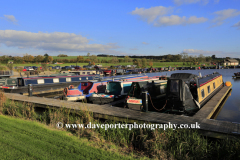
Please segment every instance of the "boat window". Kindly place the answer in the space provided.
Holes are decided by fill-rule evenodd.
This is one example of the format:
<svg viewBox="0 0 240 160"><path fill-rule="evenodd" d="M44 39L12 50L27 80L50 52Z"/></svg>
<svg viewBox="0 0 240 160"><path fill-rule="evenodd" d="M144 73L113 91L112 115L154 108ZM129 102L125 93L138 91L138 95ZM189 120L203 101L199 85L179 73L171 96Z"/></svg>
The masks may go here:
<svg viewBox="0 0 240 160"><path fill-rule="evenodd" d="M206 97L205 96L204 89L201 90L202 98Z"/></svg>
<svg viewBox="0 0 240 160"><path fill-rule="evenodd" d="M213 86L214 90L216 88L215 83L214 81Z"/></svg>
<svg viewBox="0 0 240 160"><path fill-rule="evenodd" d="M87 74L90 74L90 72L87 72Z"/></svg>
<svg viewBox="0 0 240 160"><path fill-rule="evenodd" d="M210 93L211 92L210 87L211 86L206 87L208 88L208 93Z"/></svg>
<svg viewBox="0 0 240 160"><path fill-rule="evenodd" d="M59 83L59 79L58 78L54 78L53 81L55 83Z"/></svg>
<svg viewBox="0 0 240 160"><path fill-rule="evenodd" d="M85 74L85 72L82 72L82 74Z"/></svg>
<svg viewBox="0 0 240 160"><path fill-rule="evenodd" d="M179 80L173 80L171 81L170 92L178 92L179 90Z"/></svg>
<svg viewBox="0 0 240 160"><path fill-rule="evenodd" d="M66 78L66 82L71 82L71 78Z"/></svg>
<svg viewBox="0 0 240 160"><path fill-rule="evenodd" d="M38 79L37 82L39 84L44 84L44 79Z"/></svg>

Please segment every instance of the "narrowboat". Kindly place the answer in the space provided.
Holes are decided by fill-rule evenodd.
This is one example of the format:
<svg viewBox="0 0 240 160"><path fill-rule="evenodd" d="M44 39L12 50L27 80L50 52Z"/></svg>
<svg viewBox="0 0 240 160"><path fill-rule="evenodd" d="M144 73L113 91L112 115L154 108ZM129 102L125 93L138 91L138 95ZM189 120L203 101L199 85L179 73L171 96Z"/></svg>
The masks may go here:
<svg viewBox="0 0 240 160"><path fill-rule="evenodd" d="M233 74L237 77L240 77L240 73L238 72Z"/></svg>
<svg viewBox="0 0 240 160"><path fill-rule="evenodd" d="M106 87L107 82L112 81L119 81L124 79L125 80L132 80L142 78L146 78L149 76L138 75L136 76L131 76L117 77L107 78L96 80L81 82L77 88L74 88L73 84L63 90L63 100L72 101L77 101L82 100L88 98L91 94L96 93L105 93Z"/></svg>
<svg viewBox="0 0 240 160"><path fill-rule="evenodd" d="M160 100L164 101L165 100L167 84L167 80L151 80L149 81L133 82L129 91L126 99L124 108L127 108L137 110L143 110L142 103L142 93L147 91L149 96L148 104L150 111L157 103L157 107L160 102L158 101Z"/></svg>
<svg viewBox="0 0 240 160"><path fill-rule="evenodd" d="M8 78L13 75L13 71L11 70L5 70L7 71L3 70L0 70L0 79L7 78Z"/></svg>
<svg viewBox="0 0 240 160"><path fill-rule="evenodd" d="M106 91L103 95L103 93L95 93L90 95L88 99L88 101L93 103L96 104L103 104L112 102L118 99L124 98L127 95L133 81L134 82L139 81L143 81L156 80L160 78L158 77L150 77L148 78L144 78L136 79L132 80L132 79L127 80L115 81L111 81L107 83L106 87Z"/></svg>
<svg viewBox="0 0 240 160"><path fill-rule="evenodd" d="M116 69L116 75L121 75L125 74L125 69Z"/></svg>
<svg viewBox="0 0 240 160"><path fill-rule="evenodd" d="M141 74L142 73L142 69L134 69L132 72L132 74Z"/></svg>
<svg viewBox="0 0 240 160"><path fill-rule="evenodd" d="M105 69L107 70L103 70L103 72L105 76L108 75L112 75L113 71L112 69Z"/></svg>
<svg viewBox="0 0 240 160"><path fill-rule="evenodd" d="M85 75L63 76L45 76L39 77L41 76L31 77L25 77L15 78L16 84L14 85L5 85L0 87L5 91L3 92L18 93L27 93L28 91L28 85L31 84L34 92L39 91L53 90L56 89L64 88L70 85L78 85L79 83L80 82L88 80L98 80L100 77L100 75L96 75Z"/></svg>
<svg viewBox="0 0 240 160"><path fill-rule="evenodd" d="M78 87L78 88L75 89L73 85L71 85L63 90L63 100L72 101L77 101L86 99L87 97L93 93L105 93L106 87L106 83L107 85L108 80L104 81L100 81L94 80L95 81L91 81L81 82Z"/></svg>
<svg viewBox="0 0 240 160"><path fill-rule="evenodd" d="M172 74L167 83L166 100L165 108L165 112L171 112L184 114L189 115L193 114L197 111L211 98L222 88L224 83L223 82L222 75L216 72L212 73L214 74L210 74L203 77L199 77L196 75L188 73L178 73Z"/></svg>
<svg viewBox="0 0 240 160"><path fill-rule="evenodd" d="M132 73L136 70L132 69L128 69L127 71L126 69L126 74L134 74Z"/></svg>
<svg viewBox="0 0 240 160"><path fill-rule="evenodd" d="M76 71L61 71L61 73L73 73L77 75L90 75L99 74L101 76L105 75L103 73L103 71L99 70L78 70Z"/></svg>

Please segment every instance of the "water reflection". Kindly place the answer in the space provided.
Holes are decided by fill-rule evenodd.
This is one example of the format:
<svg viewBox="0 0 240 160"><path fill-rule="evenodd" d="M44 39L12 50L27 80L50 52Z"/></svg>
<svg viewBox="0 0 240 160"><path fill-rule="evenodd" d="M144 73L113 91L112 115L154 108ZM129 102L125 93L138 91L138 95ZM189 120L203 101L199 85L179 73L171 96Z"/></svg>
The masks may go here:
<svg viewBox="0 0 240 160"><path fill-rule="evenodd" d="M217 117L217 118L215 119L220 120L235 122L239 122L240 124L240 93L239 95L240 87L240 78L233 78L235 72L240 72L240 69L207 69L205 70L182 70L167 72L147 73L148 76L155 76L166 75L166 73L169 77L172 73L190 73L198 75L200 71L202 75L203 76L208 74L212 74L214 72L218 72L223 75L223 80L224 82L229 81L232 83L232 89L231 96L229 96L224 105L221 111Z"/></svg>

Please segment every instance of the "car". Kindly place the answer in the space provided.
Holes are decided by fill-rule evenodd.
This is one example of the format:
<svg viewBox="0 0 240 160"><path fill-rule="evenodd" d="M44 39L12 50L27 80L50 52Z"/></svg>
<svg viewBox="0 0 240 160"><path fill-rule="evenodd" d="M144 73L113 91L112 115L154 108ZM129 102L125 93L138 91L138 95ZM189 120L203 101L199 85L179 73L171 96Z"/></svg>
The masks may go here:
<svg viewBox="0 0 240 160"><path fill-rule="evenodd" d="M56 69L61 69L61 66L55 66Z"/></svg>
<svg viewBox="0 0 240 160"><path fill-rule="evenodd" d="M26 69L26 71L33 71L34 69L30 66L24 66L24 69Z"/></svg>
<svg viewBox="0 0 240 160"><path fill-rule="evenodd" d="M83 66L83 68L91 69L95 67L92 65L86 65L88 66Z"/></svg>
<svg viewBox="0 0 240 160"><path fill-rule="evenodd" d="M81 67L79 66L77 66L73 68L77 69L81 69Z"/></svg>
<svg viewBox="0 0 240 160"><path fill-rule="evenodd" d="M33 69L36 70L39 68L36 66L32 66Z"/></svg>
<svg viewBox="0 0 240 160"><path fill-rule="evenodd" d="M69 66L65 66L61 68L64 70L70 70L72 68Z"/></svg>

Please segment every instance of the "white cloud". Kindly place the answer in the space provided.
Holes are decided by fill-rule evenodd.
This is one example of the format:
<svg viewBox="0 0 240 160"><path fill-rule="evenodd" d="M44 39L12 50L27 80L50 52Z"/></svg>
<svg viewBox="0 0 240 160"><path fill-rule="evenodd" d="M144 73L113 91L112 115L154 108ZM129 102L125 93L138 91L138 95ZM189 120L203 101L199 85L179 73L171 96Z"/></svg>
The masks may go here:
<svg viewBox="0 0 240 160"><path fill-rule="evenodd" d="M116 51L112 50L118 48L115 43L110 43L105 45L101 44L89 44L89 40L85 37L71 33L58 32L50 33L46 33L40 32L36 33L23 31L9 30L0 30L0 43L4 44L9 47L28 48L41 49L45 51L52 51L59 52L63 51L72 52L87 52L108 53L116 53Z"/></svg>
<svg viewBox="0 0 240 160"><path fill-rule="evenodd" d="M184 49L183 52L185 52L189 54L190 55L198 55L203 54L205 56L209 56L216 55L216 57L226 57L239 58L240 56L240 52L232 52L216 51L209 51L205 50L191 49Z"/></svg>
<svg viewBox="0 0 240 160"><path fill-rule="evenodd" d="M150 43L144 42L142 42L142 44L147 45Z"/></svg>
<svg viewBox="0 0 240 160"><path fill-rule="evenodd" d="M177 15L172 15L170 16L164 16L159 18L154 24L154 26L158 27L159 26L163 26L178 25L182 25L193 24L202 23L208 20L208 19L203 17L197 18L196 16L192 16L188 18L184 17L186 16L180 17Z"/></svg>
<svg viewBox="0 0 240 160"><path fill-rule="evenodd" d="M159 6L155 6L157 7L152 7L147 9L143 8L138 8L137 6L135 10L131 12L132 15L136 15L141 16L139 17L143 20L145 20L149 23L153 21L159 16L165 15L171 13L172 11L172 7L167 7Z"/></svg>
<svg viewBox="0 0 240 160"><path fill-rule="evenodd" d="M213 27L218 26L223 24L226 19L234 17L240 15L240 11L239 11L236 9L227 9L223 10L217 11L213 13L216 17L214 18L212 22L215 24L211 27Z"/></svg>
<svg viewBox="0 0 240 160"><path fill-rule="evenodd" d="M12 15L4 15L4 19L10 22L13 22L15 25L17 22L16 18Z"/></svg>
<svg viewBox="0 0 240 160"><path fill-rule="evenodd" d="M236 28L240 30L240 20L239 22L233 25L232 27L238 27Z"/></svg>
<svg viewBox="0 0 240 160"><path fill-rule="evenodd" d="M199 18L195 16L192 16L188 18L184 17L186 16L180 17L178 15L164 16L165 15L170 13L171 11L172 13L172 7L168 7L168 8L162 6L158 6L156 7L152 7L148 9L142 8L136 8L133 12L132 10L131 14L140 16L142 20L146 21L149 23L154 23L152 24L156 27L162 26L177 25L182 25L191 24L202 23L208 20L207 18L201 17Z"/></svg>
<svg viewBox="0 0 240 160"><path fill-rule="evenodd" d="M197 3L201 3L205 5L209 3L209 0L173 0L176 5L190 4Z"/></svg>

